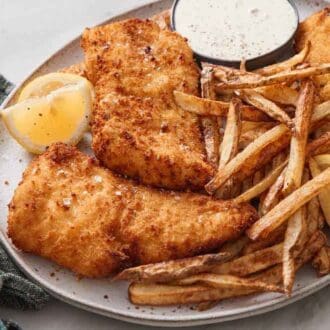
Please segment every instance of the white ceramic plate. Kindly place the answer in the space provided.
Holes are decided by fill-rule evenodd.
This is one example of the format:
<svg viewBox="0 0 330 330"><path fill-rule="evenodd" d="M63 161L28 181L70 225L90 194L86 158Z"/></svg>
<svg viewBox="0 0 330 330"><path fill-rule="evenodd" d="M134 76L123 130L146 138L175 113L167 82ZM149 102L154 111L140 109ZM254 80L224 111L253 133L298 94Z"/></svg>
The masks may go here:
<svg viewBox="0 0 330 330"><path fill-rule="evenodd" d="M54 296L74 306L111 317L135 323L159 326L185 326L207 324L241 318L262 313L276 309L298 300L319 290L330 283L330 276L317 278L314 271L309 268L303 269L298 276L293 294L290 299L278 294L262 294L250 297L227 300L210 310L203 312L197 312L188 307L151 308L145 307L136 307L129 303L127 296L127 283L112 283L108 280L93 280L85 279L79 280L70 272L55 265L44 259L17 251L11 244L6 235L7 206L20 179L23 171L31 160L31 156L22 149L8 134L2 123L0 123L0 217L1 241L18 265L26 275L41 285ZM13 102L15 95L25 82L38 75L54 71L82 60L82 54L79 44L79 37L65 46L25 79L7 99L4 106ZM173 0L161 0L151 5L147 5L111 19L107 22L133 17L146 18L171 6ZM326 2L301 0L297 3L302 19L327 3ZM85 141L80 147L88 152L88 136Z"/></svg>

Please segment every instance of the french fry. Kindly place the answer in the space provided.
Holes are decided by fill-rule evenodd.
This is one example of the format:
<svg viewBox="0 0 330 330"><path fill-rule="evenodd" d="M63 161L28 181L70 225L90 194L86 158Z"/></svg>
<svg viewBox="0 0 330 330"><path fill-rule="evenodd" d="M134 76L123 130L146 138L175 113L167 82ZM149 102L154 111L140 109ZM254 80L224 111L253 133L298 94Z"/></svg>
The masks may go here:
<svg viewBox="0 0 330 330"><path fill-rule="evenodd" d="M220 152L219 169L220 170L237 154L238 150L238 146L241 129L241 112L240 108L241 104L240 100L234 98L231 103L228 113L227 120Z"/></svg>
<svg viewBox="0 0 330 330"><path fill-rule="evenodd" d="M213 116L206 116L201 118L201 124L203 132L204 139L207 158L209 162L213 167L217 167L219 159L219 153L218 153L220 142L220 137L218 123L217 119ZM201 83L202 99L210 98L215 99L215 94L212 81L213 70L209 68L203 68L201 76Z"/></svg>
<svg viewBox="0 0 330 330"><path fill-rule="evenodd" d="M253 75L244 75L236 76L234 79L219 83L215 85L215 90L236 89L243 89L254 88L264 86L272 85L284 82L289 83L299 79L309 78L309 77L326 74L330 73L330 64L321 64L316 66L312 66L304 68L281 72L273 75L264 77L260 77Z"/></svg>
<svg viewBox="0 0 330 330"><path fill-rule="evenodd" d="M310 261L316 254L326 243L326 237L322 231L316 231L308 241L305 248L299 256L295 260L295 266L297 271L304 265ZM276 284L280 283L282 280L282 264L277 265L264 271L251 276L248 278L255 280L259 280L263 281L267 283Z"/></svg>
<svg viewBox="0 0 330 330"><path fill-rule="evenodd" d="M280 200L282 197L282 190L284 182L284 177L286 169L285 167L282 172L274 183L269 189L260 206L260 212L259 212L262 216L269 212ZM316 155L324 149L329 142L329 135L324 135L317 139L312 141L307 145L306 152L306 156L308 157L311 155ZM274 165L281 161L285 156L284 152L275 157L273 161Z"/></svg>
<svg viewBox="0 0 330 330"><path fill-rule="evenodd" d="M255 91L271 101L285 105L291 105L295 106L297 102L299 93L294 89L290 87L283 84L275 84L277 85L273 85L256 88Z"/></svg>
<svg viewBox="0 0 330 330"><path fill-rule="evenodd" d="M251 174L251 170L255 171L262 167L266 163L276 154L286 147L287 141L290 135L288 128L283 124L281 124L268 131L248 146L228 163L222 170L217 172L216 176L204 187L209 194L212 194L226 182L231 177L239 172L241 181L246 177Z"/></svg>
<svg viewBox="0 0 330 330"><path fill-rule="evenodd" d="M208 162L214 166L212 167L217 167L218 163L218 152L220 143L220 139L218 126L217 122L215 118L205 117L204 116L201 120L204 139L205 144L205 148Z"/></svg>
<svg viewBox="0 0 330 330"><path fill-rule="evenodd" d="M129 288L129 298L132 303L140 305L146 305L161 306L177 304L185 304L206 302L223 300L224 299L252 294L257 292L261 292L260 289L244 288L231 287L221 288L215 288L203 285L190 285L184 286L164 285L154 284L132 283ZM326 237L321 231L317 231L310 239L306 245L306 248L296 260L296 268L298 269L312 258L326 243ZM262 281L266 283L275 285L281 282L282 268L280 264L257 274L249 277L249 280L256 281ZM276 287L281 291L281 288Z"/></svg>
<svg viewBox="0 0 330 330"><path fill-rule="evenodd" d="M307 216L308 214L307 221L307 228L308 236L310 236L319 229L319 224L320 208L319 199L315 196L307 205Z"/></svg>
<svg viewBox="0 0 330 330"><path fill-rule="evenodd" d="M283 242L286 229L286 225L282 225L273 232L265 239L255 241L251 241L247 244L245 246L243 249L242 253L243 255L247 255L257 251L262 250L273 245L275 245L281 242Z"/></svg>
<svg viewBox="0 0 330 330"><path fill-rule="evenodd" d="M246 59L243 58L240 63L240 71L247 72L246 67Z"/></svg>
<svg viewBox="0 0 330 330"><path fill-rule="evenodd" d="M329 101L322 103L314 107L313 113L311 121L311 130L314 130L319 127L323 125L322 124L330 119L330 101Z"/></svg>
<svg viewBox="0 0 330 330"><path fill-rule="evenodd" d="M287 295L291 294L295 276L295 263L294 259L302 250L307 240L307 232L306 211L306 207L302 206L288 221L288 226L286 230L285 237L283 245L283 279L284 289Z"/></svg>
<svg viewBox="0 0 330 330"><path fill-rule="evenodd" d="M212 268L211 272L214 273L223 275L228 274L237 276L242 277L252 274L265 269L274 265L282 262L282 258L283 244L278 244L271 247L251 253L225 263L216 266Z"/></svg>
<svg viewBox="0 0 330 330"><path fill-rule="evenodd" d="M282 224L300 208L308 202L330 184L330 168L321 173L305 184L296 190L278 204L265 215L251 226L246 232L249 238L253 240L267 237L268 235Z"/></svg>
<svg viewBox="0 0 330 330"><path fill-rule="evenodd" d="M282 197L282 191L286 169L286 165L284 168L273 184L272 184L264 198L261 206L259 211L261 216L263 216L269 212L274 206L278 204Z"/></svg>
<svg viewBox="0 0 330 330"><path fill-rule="evenodd" d="M185 286L165 285L154 284L132 283L129 287L129 298L132 303L138 305L163 306L182 304L188 304L222 300L228 298L247 295L258 292L262 292L272 290L279 292L282 292L281 288L277 286L270 286L264 285L261 290L261 284L258 289L255 287L238 287L233 284L232 286L227 285L223 288L217 288L201 285L189 285Z"/></svg>
<svg viewBox="0 0 330 330"><path fill-rule="evenodd" d="M320 202L321 208L325 217L325 219L329 226L330 226L330 188L326 186L325 187L321 192L320 192L318 197ZM317 178L320 175L330 170L330 168L329 168L322 172L315 160L311 157L309 160L309 165L311 173L313 177L313 178Z"/></svg>
<svg viewBox="0 0 330 330"><path fill-rule="evenodd" d="M221 81L226 81L242 76L247 76L254 77L255 79L263 77L261 75L256 73L245 71L231 67L216 65L209 64L213 69L215 78Z"/></svg>
<svg viewBox="0 0 330 330"><path fill-rule="evenodd" d="M307 149L306 151L308 155L308 156L312 156L324 153L330 151L330 132L326 132L316 139L312 141L307 145Z"/></svg>
<svg viewBox="0 0 330 330"><path fill-rule="evenodd" d="M177 105L184 110L200 115L207 116L226 116L228 112L229 106L229 102L216 101L213 99L201 98L194 95L188 94L178 91L173 91L174 99Z"/></svg>
<svg viewBox="0 0 330 330"><path fill-rule="evenodd" d="M219 171L236 155L238 151L239 139L241 131L241 102L239 99L233 98L231 102L228 114L222 142L219 153L220 153L219 165L218 169ZM215 195L217 198L228 199L232 197L235 192L233 191L236 185L237 189L237 184L230 178L223 187L217 191Z"/></svg>
<svg viewBox="0 0 330 330"><path fill-rule="evenodd" d="M245 192L239 196L235 198L235 202L240 203L247 202L254 198L258 196L263 192L270 188L271 186L281 174L284 168L287 164L287 161L285 161L268 174L265 178Z"/></svg>
<svg viewBox="0 0 330 330"><path fill-rule="evenodd" d="M320 155L315 155L315 157L314 158L318 165L321 169L322 170L326 169L326 168L330 167L330 154L322 154ZM329 135L330 137L330 133L329 131Z"/></svg>
<svg viewBox="0 0 330 330"><path fill-rule="evenodd" d="M327 239L325 235L322 231L318 230L318 231L314 233L305 246L305 247L300 255L295 258L295 265L297 270L312 259L321 248L326 245Z"/></svg>
<svg viewBox="0 0 330 330"><path fill-rule="evenodd" d="M289 116L277 105L260 94L253 90L241 90L237 92L237 93L240 98L247 103L266 113L270 117L280 122L285 124L289 127L292 127L292 122Z"/></svg>
<svg viewBox="0 0 330 330"><path fill-rule="evenodd" d="M221 253L226 253L233 257L233 258L239 255L248 242L250 241L248 237L244 236L242 236L236 240L232 241L230 241L224 244L219 251Z"/></svg>
<svg viewBox="0 0 330 330"><path fill-rule="evenodd" d="M188 276L197 274L201 272L206 272L216 265L228 261L231 257L231 255L227 253L216 253L218 254L213 254L198 256L190 258L181 259L152 264L144 265L126 269L117 275L113 280L131 280L131 281L148 283L153 282L158 282L158 283L174 281Z"/></svg>
<svg viewBox="0 0 330 330"><path fill-rule="evenodd" d="M186 111L191 112L203 116L215 116L226 117L230 106L230 102L217 101L212 99L201 98L193 95L184 93L179 91L173 91L174 99L177 105L182 109ZM267 115L262 112L254 107L243 105L242 108L242 119L256 122L263 121L269 121L270 119Z"/></svg>
<svg viewBox="0 0 330 330"><path fill-rule="evenodd" d="M249 131L258 129L260 128L265 129L265 131L270 129L277 125L276 124L275 122L260 122L248 121L244 120L243 122L242 120L242 126L241 133L245 133Z"/></svg>
<svg viewBox="0 0 330 330"><path fill-rule="evenodd" d="M254 72L259 74L265 76L273 75L286 70L290 70L299 64L303 63L305 60L310 50L311 44L310 42L307 42L303 49L297 54L285 61L268 66L259 69L254 71Z"/></svg>
<svg viewBox="0 0 330 330"><path fill-rule="evenodd" d="M262 135L266 133L269 129L270 128L263 126L261 126L253 130L250 130L242 134L241 134L239 142L239 150L243 150L250 144L260 137Z"/></svg>
<svg viewBox="0 0 330 330"><path fill-rule="evenodd" d="M314 85L310 80L303 83L297 104L294 130L292 135L290 148L289 161L285 174L283 188L283 195L287 195L301 186L305 162L307 140L309 131L310 122L312 114L314 99ZM283 282L285 291L287 295L291 294L295 276L295 268L294 259L295 255L299 254L303 247L307 239L307 231L306 208L304 205L289 219L284 241L283 254Z"/></svg>
<svg viewBox="0 0 330 330"><path fill-rule="evenodd" d="M314 87L312 81L308 81L303 84L298 100L295 121L295 127L292 135L290 149L289 161L285 176L283 188L283 193L287 195L300 186L302 178L305 163L306 147L311 117L312 116L314 97Z"/></svg>
<svg viewBox="0 0 330 330"><path fill-rule="evenodd" d="M243 278L238 277L230 275L222 275L216 274L207 273L203 274L195 275L178 281L177 284L185 286L186 285L200 284L212 287L217 289L218 288L222 289L227 288L238 289L238 290L247 288L250 289L254 289L264 291L282 292L282 288L269 284L259 281Z"/></svg>
<svg viewBox="0 0 330 330"><path fill-rule="evenodd" d="M313 267L316 269L318 276L324 276L328 274L330 274L330 247L323 246L325 247L322 247L318 253L317 253L312 262Z"/></svg>

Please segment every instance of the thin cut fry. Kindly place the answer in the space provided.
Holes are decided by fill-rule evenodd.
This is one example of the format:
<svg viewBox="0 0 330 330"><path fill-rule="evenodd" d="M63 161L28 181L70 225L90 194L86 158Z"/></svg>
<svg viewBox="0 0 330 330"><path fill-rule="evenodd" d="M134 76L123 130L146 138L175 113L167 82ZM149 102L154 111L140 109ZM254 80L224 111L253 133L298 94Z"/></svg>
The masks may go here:
<svg viewBox="0 0 330 330"><path fill-rule="evenodd" d="M241 104L240 100L234 98L231 103L228 113L226 126L224 132L223 141L221 145L221 149L219 165L219 171L237 154L238 150L238 146L241 129L241 117L240 108Z"/></svg>
<svg viewBox="0 0 330 330"><path fill-rule="evenodd" d="M307 225L308 236L310 236L319 229L320 206L319 199L316 197L315 197L308 203L307 208L307 212L308 216Z"/></svg>
<svg viewBox="0 0 330 330"><path fill-rule="evenodd" d="M228 261L231 257L231 255L227 253L219 253L217 254L211 254L176 260L140 266L126 269L117 275L113 280L130 280L138 282L169 282L202 272L208 271L215 265Z"/></svg>
<svg viewBox="0 0 330 330"><path fill-rule="evenodd" d="M306 209L307 207L303 206L289 219L288 226L285 235L283 246L283 281L284 287L286 294L290 295L291 294L295 276L295 263L294 259L301 251L306 243L307 237Z"/></svg>
<svg viewBox="0 0 330 330"><path fill-rule="evenodd" d="M300 186L302 178L305 161L306 147L311 117L312 116L314 97L314 87L312 81L307 81L302 87L297 105L295 121L295 126L291 140L289 161L284 180L283 191L285 195L289 194Z"/></svg>
<svg viewBox="0 0 330 330"><path fill-rule="evenodd" d="M323 154L319 155L316 155L314 158L318 165L321 169L322 170L326 169L326 168L330 167L330 154Z"/></svg>
<svg viewBox="0 0 330 330"><path fill-rule="evenodd" d="M286 165L287 165L287 161L285 161L281 164L275 169L270 173L262 180L251 188L236 198L235 199L236 202L239 203L247 202L254 198L258 196L263 192L267 190L276 180L280 175Z"/></svg>
<svg viewBox="0 0 330 330"><path fill-rule="evenodd" d="M224 133L223 138L219 152L220 154L219 165L218 169L219 171L237 154L238 150L239 140L241 132L241 102L239 99L233 98L231 102L228 114ZM217 191L215 195L218 198L224 199L228 199L232 198L235 193L234 188L238 188L238 184L232 179L229 179L222 188Z"/></svg>
<svg viewBox="0 0 330 330"><path fill-rule="evenodd" d="M312 156L324 153L330 151L330 132L326 132L316 139L310 142L307 147L307 151L306 151L309 156Z"/></svg>
<svg viewBox="0 0 330 330"><path fill-rule="evenodd" d="M314 86L311 81L307 81L302 86L297 105L295 121L295 125L291 140L289 161L285 175L283 189L283 195L287 195L296 189L301 185L305 163L306 147L313 107L314 99ZM304 206L289 219L284 241L283 256L283 282L285 291L287 295L291 294L294 282L295 274L295 268L294 259L295 255L299 254L303 247L307 238L306 207Z"/></svg>
<svg viewBox="0 0 330 330"><path fill-rule="evenodd" d="M293 126L292 125L292 122L289 116L278 106L274 103L255 91L253 90L242 90L236 93L247 103L254 106L264 112L270 117L280 122L285 124L289 127Z"/></svg>
<svg viewBox="0 0 330 330"><path fill-rule="evenodd" d="M259 290L264 291L283 292L282 288L269 284L259 281L248 279L240 278L235 276L229 275L222 275L216 274L207 273L203 274L196 275L180 280L177 284L186 286L184 285L200 284L208 286L215 288L231 288L240 290L246 288Z"/></svg>
<svg viewBox="0 0 330 330"><path fill-rule="evenodd" d="M271 85L284 82L289 83L299 79L302 79L314 76L326 74L330 73L330 64L320 64L320 65L288 71L281 72L270 76L262 77L257 77L254 75L245 75L237 76L233 79L226 82L219 83L215 86L216 90L227 89L241 89L254 88L264 86Z"/></svg>
<svg viewBox="0 0 330 330"><path fill-rule="evenodd" d="M291 105L295 106L297 102L299 94L296 90L290 87L283 84L275 84L277 85L273 85L256 88L255 91L271 101L285 105Z"/></svg>
<svg viewBox="0 0 330 330"><path fill-rule="evenodd" d="M261 250L271 246L278 243L283 242L286 229L286 225L282 225L273 232L265 239L254 241L250 241L244 248L242 254L245 255L253 253L253 252Z"/></svg>
<svg viewBox="0 0 330 330"><path fill-rule="evenodd" d="M314 233L310 239L308 241L305 247L300 255L296 257L295 262L296 268L297 270L312 259L319 250L325 245L326 245L327 239L325 235L322 231L318 230L318 231Z"/></svg>
<svg viewBox="0 0 330 330"><path fill-rule="evenodd" d="M251 279L240 279L235 277L229 276L224 277L220 275L209 274L205 274L203 280L213 285L198 285L198 284L179 286L180 285L164 285L154 284L132 283L129 288L129 299L133 304L142 305L163 306L177 304L187 304L221 300L227 298L238 296L247 295L256 292L263 292L268 291L283 292L282 288L273 284L265 284L260 281Z"/></svg>
<svg viewBox="0 0 330 330"><path fill-rule="evenodd" d="M271 247L258 251L252 253L222 264L214 267L211 271L212 273L221 274L228 274L237 276L242 277L252 274L267 268L276 264L282 262L282 258L283 244L278 244Z"/></svg>
<svg viewBox="0 0 330 330"><path fill-rule="evenodd" d="M277 125L276 124L275 122L260 122L248 121L244 120L243 122L242 120L242 126L241 133L245 133L249 131L261 128L265 128L267 131Z"/></svg>
<svg viewBox="0 0 330 330"><path fill-rule="evenodd" d="M274 183L272 184L263 200L262 204L260 208L260 215L264 215L268 213L274 206L278 204L282 197L282 191L284 180L286 170L286 166L284 168Z"/></svg>
<svg viewBox="0 0 330 330"><path fill-rule="evenodd" d="M328 247L324 246L317 254L314 258L312 264L315 269L316 269L318 276L326 276L324 275L330 274L330 247Z"/></svg>
<svg viewBox="0 0 330 330"><path fill-rule="evenodd" d="M282 140L287 140L290 135L288 128L283 124L282 124L275 127L261 136L251 144L249 145L226 165L222 170L217 172L216 176L205 186L206 191L211 194L212 194L227 181L230 177L234 175L240 170L240 175L247 173L246 177L251 173L250 171L252 168L256 170L268 161L267 157L272 158L275 149L276 150L275 154L282 150L286 145ZM261 162L260 157L267 160L266 162Z"/></svg>
<svg viewBox="0 0 330 330"><path fill-rule="evenodd" d="M326 243L326 237L322 231L316 231L313 235L309 240L306 245L306 247L303 251L295 260L295 264L296 270L299 270L302 266L310 261L315 255ZM282 280L282 265L280 264L257 274L249 277L250 279L259 280L269 283L276 284L280 283Z"/></svg>
<svg viewBox="0 0 330 330"><path fill-rule="evenodd" d="M219 251L221 253L227 253L234 258L234 257L238 256L246 245L250 241L248 237L244 236L243 236L238 239L233 241L230 241L224 244Z"/></svg>
<svg viewBox="0 0 330 330"><path fill-rule="evenodd" d="M201 124L203 131L203 133L205 144L206 153L209 163L216 167L218 166L219 156L218 152L220 143L220 137L218 124L217 119L213 116L201 117ZM205 98L215 98L215 94L212 81L213 70L208 68L204 68L202 72L201 79L201 84L202 96L205 100Z"/></svg>
<svg viewBox="0 0 330 330"><path fill-rule="evenodd" d="M184 304L216 301L228 298L252 294L253 293L260 292L260 290L247 288L242 289L234 288L215 288L207 286L199 285L180 286L166 285L149 284L133 283L129 288L129 298L132 303L140 305L149 305L160 306L178 304ZM296 260L296 265L297 269L309 261L326 243L326 237L320 230L312 236L301 255ZM281 280L282 268L280 264L265 271L252 276L248 279L255 281L263 281L269 284L278 284Z"/></svg>
<svg viewBox="0 0 330 330"><path fill-rule="evenodd" d="M250 130L242 134L241 133L239 144L239 150L243 150L250 144L260 137L262 135L266 133L269 129L270 128L263 126L261 126L253 130ZM272 129L274 127L273 125Z"/></svg>
<svg viewBox="0 0 330 330"><path fill-rule="evenodd" d="M268 66L257 70L254 72L261 75L266 76L273 75L282 71L286 70L290 70L295 67L295 66L304 62L310 50L311 42L310 44L310 40L299 53L285 61Z"/></svg>
<svg viewBox="0 0 330 330"><path fill-rule="evenodd" d="M215 116L226 117L229 109L230 103L228 102L218 101L211 99L202 98L189 94L184 93L179 91L174 91L174 99L177 105L182 109L189 112L204 116ZM265 121L269 120L269 117L254 107L243 105L242 108L242 119L249 120L254 122Z"/></svg>
<svg viewBox="0 0 330 330"><path fill-rule="evenodd" d="M319 199L322 210L325 217L325 219L329 226L330 226L330 188L326 186L325 185L325 189L324 189L320 192L318 197ZM330 168L329 168L322 172L315 160L311 157L309 160L309 165L313 178L317 178L320 175L330 170Z"/></svg>
<svg viewBox="0 0 330 330"><path fill-rule="evenodd" d="M240 63L240 71L246 72L247 71L246 68L246 59L243 58Z"/></svg>
<svg viewBox="0 0 330 330"><path fill-rule="evenodd" d="M330 118L330 101L327 101L316 106L313 111L312 120L311 119L312 123L311 130L313 130L318 127L322 125L324 122L329 120Z"/></svg>
<svg viewBox="0 0 330 330"><path fill-rule="evenodd" d="M247 234L250 239L254 240L267 237L271 232L277 228L283 223L291 216L301 207L322 191L326 187L330 184L330 168L329 168L308 182L306 183L283 200L259 220L255 223L247 230Z"/></svg>

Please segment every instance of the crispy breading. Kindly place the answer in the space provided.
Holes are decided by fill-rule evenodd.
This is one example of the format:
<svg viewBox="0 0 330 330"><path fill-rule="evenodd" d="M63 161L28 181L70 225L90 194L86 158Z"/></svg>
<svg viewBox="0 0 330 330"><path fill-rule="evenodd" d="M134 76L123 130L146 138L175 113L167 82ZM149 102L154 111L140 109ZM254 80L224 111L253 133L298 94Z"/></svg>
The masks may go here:
<svg viewBox="0 0 330 330"><path fill-rule="evenodd" d="M91 277L103 277L130 265L152 263L191 256L212 251L226 241L237 237L258 218L253 207L247 204L238 205L230 201L226 202L217 200L210 197L191 193L177 193L159 190L137 185L131 181L116 176L108 170L98 166L97 161L82 153L78 149L60 143L51 146L47 152L35 159L24 173L22 181L16 190L9 207L8 235L19 249L46 257L70 269L79 274Z"/></svg>
<svg viewBox="0 0 330 330"><path fill-rule="evenodd" d="M330 54L329 49L330 41L329 37L330 33L330 6L310 16L298 25L299 26L295 41L295 46L297 51L301 51L309 40L311 42L311 46L306 61L312 64L330 63Z"/></svg>
<svg viewBox="0 0 330 330"><path fill-rule="evenodd" d="M158 24L161 29L170 29L170 10L164 10L164 11L151 17L150 19L156 23ZM85 71L85 66L84 62L80 62L64 68L58 71L61 72L75 74L85 77L86 72Z"/></svg>
<svg viewBox="0 0 330 330"><path fill-rule="evenodd" d="M177 90L196 95L198 91L199 72L185 39L173 32L160 29L157 24L148 20L131 19L125 21L85 30L82 39L82 46L85 52L85 58L87 75L95 87L96 97L92 127L94 152L105 166L117 172L139 180L143 183L159 187L174 189L201 189L213 173L213 168L205 161L205 149L202 139L198 116L181 110L173 101L173 91Z"/></svg>
<svg viewBox="0 0 330 330"><path fill-rule="evenodd" d="M80 63L74 64L68 67L66 67L58 71L60 72L74 74L84 77L86 77L85 66L86 65L82 62Z"/></svg>

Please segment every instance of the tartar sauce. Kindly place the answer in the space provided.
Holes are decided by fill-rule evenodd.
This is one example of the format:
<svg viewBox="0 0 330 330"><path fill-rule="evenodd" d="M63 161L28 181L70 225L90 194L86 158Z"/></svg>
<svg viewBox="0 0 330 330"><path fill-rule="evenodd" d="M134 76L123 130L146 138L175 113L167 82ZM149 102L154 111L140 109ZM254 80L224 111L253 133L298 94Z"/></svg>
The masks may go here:
<svg viewBox="0 0 330 330"><path fill-rule="evenodd" d="M215 58L228 61L239 61L243 58L247 60L266 54L286 43L296 30L297 24L297 17L295 11L291 5L287 0L182 0L177 3L173 18L176 31L188 39L190 45L195 52L203 56Z"/></svg>

